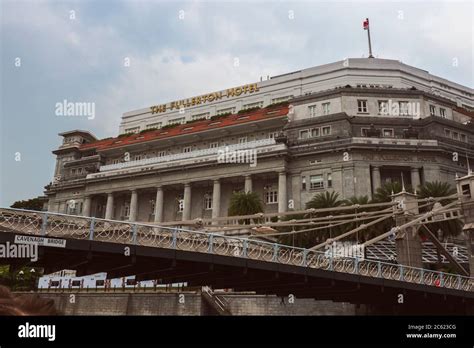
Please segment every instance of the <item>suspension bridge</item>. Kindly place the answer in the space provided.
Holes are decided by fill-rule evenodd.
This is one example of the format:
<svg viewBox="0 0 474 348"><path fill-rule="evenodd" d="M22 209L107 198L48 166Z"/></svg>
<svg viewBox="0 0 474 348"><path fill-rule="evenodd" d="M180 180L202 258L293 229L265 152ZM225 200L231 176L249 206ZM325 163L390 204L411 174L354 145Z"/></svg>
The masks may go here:
<svg viewBox="0 0 474 348"><path fill-rule="evenodd" d="M39 258L33 265L45 268L45 273L74 268L80 276L105 271L110 278L136 274L138 280L158 279L163 283L185 282L192 286L209 286L213 288L231 288L237 291L253 291L257 293L320 299L370 305L391 313L396 306L400 312L449 313L458 314L471 312L474 307L474 280L466 269L458 264L454 255L446 255L458 270L457 274L416 267L401 263L333 255L325 252L324 247L353 236L387 219L395 219L398 225L361 243L365 247L388 238L402 238L417 228L436 222L463 219L457 195L433 199L400 200L376 205L356 205L322 209L314 209L276 214L261 214L212 219L201 219L157 225L7 208L0 208L0 243L15 243L19 236L28 237L22 239L40 245ZM292 233L316 233L320 230L343 225L356 226L348 231L328 239L310 248L300 248L273 242L269 238ZM419 209L443 200L452 200L449 204L419 214ZM14 268L31 264L29 260L11 258L3 260ZM251 232L246 237L236 236L231 232L245 229ZM279 221L262 223L263 219L277 217ZM280 227L292 228L291 232L277 232ZM292 215L301 217L293 220L287 218ZM246 219L247 225L238 224Z"/></svg>

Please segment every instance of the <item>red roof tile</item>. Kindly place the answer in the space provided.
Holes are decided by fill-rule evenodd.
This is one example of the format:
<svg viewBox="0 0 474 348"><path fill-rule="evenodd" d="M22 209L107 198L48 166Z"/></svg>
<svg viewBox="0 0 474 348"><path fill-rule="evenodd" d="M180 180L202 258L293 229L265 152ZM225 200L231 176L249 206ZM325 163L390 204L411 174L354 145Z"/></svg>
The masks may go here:
<svg viewBox="0 0 474 348"><path fill-rule="evenodd" d="M80 150L88 150L92 149L101 150L121 147L157 139L161 139L168 138L184 134L191 134L210 129L220 128L265 119L286 116L289 110L288 105L271 106L243 114L234 114L224 117L212 120L208 119L180 125L171 128L149 131L144 133L105 139L80 145ZM240 119L245 116L245 119Z"/></svg>

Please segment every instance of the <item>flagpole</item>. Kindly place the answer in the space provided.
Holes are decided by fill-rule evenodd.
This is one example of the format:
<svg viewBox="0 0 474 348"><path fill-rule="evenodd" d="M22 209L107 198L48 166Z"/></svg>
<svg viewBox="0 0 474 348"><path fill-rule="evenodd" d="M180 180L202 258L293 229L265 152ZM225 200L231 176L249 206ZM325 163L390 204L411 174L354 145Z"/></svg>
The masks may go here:
<svg viewBox="0 0 474 348"><path fill-rule="evenodd" d="M366 19L368 23L367 32L368 32L368 36L369 52L369 58L374 58L372 54L371 42L370 33L370 27L369 20L367 17Z"/></svg>

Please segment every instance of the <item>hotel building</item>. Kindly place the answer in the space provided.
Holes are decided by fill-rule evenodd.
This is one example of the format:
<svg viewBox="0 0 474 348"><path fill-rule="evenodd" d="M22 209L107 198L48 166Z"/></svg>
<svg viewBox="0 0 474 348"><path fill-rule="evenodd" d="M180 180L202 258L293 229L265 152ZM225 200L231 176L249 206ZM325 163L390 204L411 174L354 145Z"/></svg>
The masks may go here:
<svg viewBox="0 0 474 348"><path fill-rule="evenodd" d="M53 182L45 187L49 211L113 219L156 223L226 216L232 193L236 191L254 191L262 198L265 214L302 209L315 194L325 191L337 191L342 198L365 195L371 197L379 186L388 181L399 181L403 174L405 184L415 187L436 180L454 183L455 176L467 174L467 157L474 163L474 90L394 60L365 58L347 60L272 77L259 82L171 102L161 103L123 114L118 137L99 140L88 131L74 130L62 133L63 143L53 152L57 159Z"/></svg>

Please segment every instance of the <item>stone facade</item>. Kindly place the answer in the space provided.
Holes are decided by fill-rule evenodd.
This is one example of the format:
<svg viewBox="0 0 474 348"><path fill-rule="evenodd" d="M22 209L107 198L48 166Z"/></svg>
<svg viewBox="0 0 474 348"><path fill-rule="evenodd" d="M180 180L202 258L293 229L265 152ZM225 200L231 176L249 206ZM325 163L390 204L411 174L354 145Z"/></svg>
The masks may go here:
<svg viewBox="0 0 474 348"><path fill-rule="evenodd" d="M75 303L70 303L71 293L40 293L41 298L53 299L58 310L65 315L185 315L190 316L209 315L214 314L207 306L200 293L192 292L184 292L180 293L81 293L75 294ZM289 303L287 298L282 299L272 295L238 294L220 294L228 302L231 315L353 315L357 314L355 305L347 303L338 303L330 301L317 301L313 299L300 299L296 298Z"/></svg>
<svg viewBox="0 0 474 348"><path fill-rule="evenodd" d="M337 80L340 87L291 98L286 102L244 112L200 120L141 133L100 140L85 131L62 132L63 144L54 152L57 157L54 181L46 187L49 211L113 219L156 223L226 216L232 194L236 191L255 191L264 202L264 213L284 212L290 209L300 210L317 192L336 191L343 198L368 195L369 199L384 182L401 180L402 175L407 186L417 187L423 183L437 180L454 183L454 179L467 173L466 156L474 157L474 129L471 111L446 97L415 88L400 88L359 85L350 77L345 80L341 77ZM240 164L230 158L221 161L223 152L245 154ZM251 160L254 154L257 162Z"/></svg>

